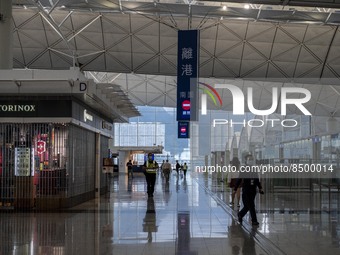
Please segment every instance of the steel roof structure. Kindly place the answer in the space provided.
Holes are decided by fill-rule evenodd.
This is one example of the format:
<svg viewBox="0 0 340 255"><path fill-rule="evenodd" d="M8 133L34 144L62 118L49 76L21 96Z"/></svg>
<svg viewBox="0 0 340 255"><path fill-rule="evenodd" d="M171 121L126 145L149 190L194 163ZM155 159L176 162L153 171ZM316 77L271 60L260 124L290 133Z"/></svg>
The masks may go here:
<svg viewBox="0 0 340 255"><path fill-rule="evenodd" d="M115 83L123 87L135 105L175 106L177 51L177 30L200 29L200 76L210 83L232 82L241 85L250 82L262 89L258 91L270 91L269 80L279 82L279 86L286 86L287 83L310 88L315 99L313 103L313 114L338 116L338 109L340 66L340 35L338 26L340 22L340 1L281 1L277 0L253 1L227 1L201 1L177 0L160 1L82 0L13 0L14 48L14 68L51 69L67 69L73 66L79 66L82 71L88 71L87 75L99 82ZM259 106L265 106L264 98L258 94L256 99Z"/></svg>

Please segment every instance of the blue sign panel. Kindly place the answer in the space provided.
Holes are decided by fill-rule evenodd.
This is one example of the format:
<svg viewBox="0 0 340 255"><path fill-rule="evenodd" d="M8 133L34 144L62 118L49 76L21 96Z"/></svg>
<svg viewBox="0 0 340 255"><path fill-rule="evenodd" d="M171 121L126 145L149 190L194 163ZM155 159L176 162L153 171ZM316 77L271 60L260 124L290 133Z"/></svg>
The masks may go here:
<svg viewBox="0 0 340 255"><path fill-rule="evenodd" d="M198 100L198 88L199 66L199 30L184 30L182 31L178 31L178 45L177 78L177 121L198 121L198 112L197 108Z"/></svg>
<svg viewBox="0 0 340 255"><path fill-rule="evenodd" d="M186 122L180 121L178 123L178 138L190 138L189 133L189 126L190 122Z"/></svg>
<svg viewBox="0 0 340 255"><path fill-rule="evenodd" d="M317 136L316 136L312 138L313 143L317 143L321 142L321 137Z"/></svg>

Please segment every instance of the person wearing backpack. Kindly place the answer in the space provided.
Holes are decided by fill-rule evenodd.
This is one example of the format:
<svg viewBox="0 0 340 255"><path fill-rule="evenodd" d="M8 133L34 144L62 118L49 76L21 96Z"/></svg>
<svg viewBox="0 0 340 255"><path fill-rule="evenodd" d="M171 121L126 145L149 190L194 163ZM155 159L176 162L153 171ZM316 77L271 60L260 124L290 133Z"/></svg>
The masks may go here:
<svg viewBox="0 0 340 255"><path fill-rule="evenodd" d="M166 182L169 182L170 175L171 169L171 165L167 159L166 161L163 165L162 163L162 168L161 166L163 173L163 174L166 180Z"/></svg>
<svg viewBox="0 0 340 255"><path fill-rule="evenodd" d="M182 167L183 172L184 174L184 178L186 178L186 175L188 168L186 161Z"/></svg>

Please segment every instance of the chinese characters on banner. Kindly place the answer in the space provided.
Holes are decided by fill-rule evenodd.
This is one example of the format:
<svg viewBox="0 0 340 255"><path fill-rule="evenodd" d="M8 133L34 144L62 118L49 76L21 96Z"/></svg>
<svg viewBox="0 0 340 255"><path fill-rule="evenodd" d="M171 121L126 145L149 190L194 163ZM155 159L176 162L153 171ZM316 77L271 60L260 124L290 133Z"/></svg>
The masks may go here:
<svg viewBox="0 0 340 255"><path fill-rule="evenodd" d="M198 121L198 112L197 108L198 100L198 90L199 62L199 30L183 30L178 32L178 45L177 78L177 121Z"/></svg>

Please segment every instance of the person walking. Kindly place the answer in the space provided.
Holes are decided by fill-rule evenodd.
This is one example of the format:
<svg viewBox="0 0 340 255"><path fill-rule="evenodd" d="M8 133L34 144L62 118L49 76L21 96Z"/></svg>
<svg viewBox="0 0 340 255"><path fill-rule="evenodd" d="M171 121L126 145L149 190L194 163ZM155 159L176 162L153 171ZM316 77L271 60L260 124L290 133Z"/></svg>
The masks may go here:
<svg viewBox="0 0 340 255"><path fill-rule="evenodd" d="M241 172L234 188L235 193L242 182L242 196L243 206L242 210L238 214L238 220L241 224L243 218L249 210L251 217L253 226L257 226L260 224L258 223L255 208L255 199L258 187L260 194L264 194L260 181L256 172L248 172ZM254 159L252 155L248 155L246 159L246 167L248 166L250 167L254 165Z"/></svg>
<svg viewBox="0 0 340 255"><path fill-rule="evenodd" d="M130 174L132 179L133 177L132 163L131 160L129 160L126 165L127 166L128 174L128 179L130 176Z"/></svg>
<svg viewBox="0 0 340 255"><path fill-rule="evenodd" d="M179 175L179 171L181 167L181 166L178 161L177 159L176 161L176 165L175 168L176 166L177 177Z"/></svg>
<svg viewBox="0 0 340 255"><path fill-rule="evenodd" d="M182 167L183 172L184 174L184 178L186 178L186 175L188 168L186 161Z"/></svg>
<svg viewBox="0 0 340 255"><path fill-rule="evenodd" d="M230 163L232 167L233 171L228 173L228 183L232 193L231 197L231 201L229 205L232 207L234 206L235 199L235 195L237 199L237 206L239 209L240 205L240 197L242 183L239 185L236 191L234 191L235 186L237 182L239 176L240 162L238 158L239 157L233 157L232 161Z"/></svg>
<svg viewBox="0 0 340 255"><path fill-rule="evenodd" d="M163 170L163 166L165 162L165 160L163 160L161 166L160 164L160 169L157 170ZM162 176L163 176L163 175L162 174Z"/></svg>
<svg viewBox="0 0 340 255"><path fill-rule="evenodd" d="M158 167L158 163L154 160L153 159L153 155L152 153L148 153L148 157L143 166L144 172L146 178L147 186L147 191L148 197L153 197L154 189L156 180L156 176Z"/></svg>
<svg viewBox="0 0 340 255"><path fill-rule="evenodd" d="M166 180L166 182L170 182L169 181L171 169L171 165L167 159L166 161L162 166L162 168L163 174Z"/></svg>

